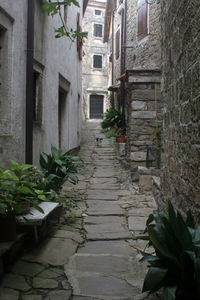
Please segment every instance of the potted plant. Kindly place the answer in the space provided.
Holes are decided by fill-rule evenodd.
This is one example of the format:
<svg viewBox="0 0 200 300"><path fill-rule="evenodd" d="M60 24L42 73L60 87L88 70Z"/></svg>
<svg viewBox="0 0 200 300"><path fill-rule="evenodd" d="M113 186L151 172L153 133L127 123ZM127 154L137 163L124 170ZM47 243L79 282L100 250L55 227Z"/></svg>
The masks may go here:
<svg viewBox="0 0 200 300"><path fill-rule="evenodd" d="M117 131L116 137L116 141L119 143L124 143L125 141L125 132L123 128L118 128Z"/></svg>
<svg viewBox="0 0 200 300"><path fill-rule="evenodd" d="M32 165L20 165L14 161L11 160L12 168L5 170L0 170L0 241L10 241L16 238L16 231L15 216L21 214L28 213L31 205L40 211L43 212L39 205L41 201L45 201L47 199L44 191L37 188L37 184L31 182L30 177L32 173L31 169Z"/></svg>

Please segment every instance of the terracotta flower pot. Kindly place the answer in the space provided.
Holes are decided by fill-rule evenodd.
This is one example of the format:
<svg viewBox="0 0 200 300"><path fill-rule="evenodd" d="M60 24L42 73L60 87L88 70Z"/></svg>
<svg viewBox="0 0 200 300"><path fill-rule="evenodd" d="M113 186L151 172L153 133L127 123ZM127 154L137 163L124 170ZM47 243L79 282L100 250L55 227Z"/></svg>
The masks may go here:
<svg viewBox="0 0 200 300"><path fill-rule="evenodd" d="M9 215L0 215L0 242L6 242L13 241L16 237L16 222L15 215L13 214Z"/></svg>
<svg viewBox="0 0 200 300"><path fill-rule="evenodd" d="M125 135L118 135L120 136L116 136L116 141L119 143L124 143L125 141Z"/></svg>

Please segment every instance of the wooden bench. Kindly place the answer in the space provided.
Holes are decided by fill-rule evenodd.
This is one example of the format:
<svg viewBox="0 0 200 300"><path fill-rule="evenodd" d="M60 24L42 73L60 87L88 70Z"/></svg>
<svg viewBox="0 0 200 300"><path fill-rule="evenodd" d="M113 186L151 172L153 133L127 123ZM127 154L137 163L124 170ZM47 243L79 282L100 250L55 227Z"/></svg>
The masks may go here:
<svg viewBox="0 0 200 300"><path fill-rule="evenodd" d="M59 203L53 202L42 202L39 206L41 207L44 212L44 213L41 212L34 208L32 208L30 209L30 213L23 215L18 216L16 217L17 223L18 225L27 226L33 226L34 232L34 236L37 243L38 239L38 227L42 225L45 220L54 212L58 209L62 207L63 206Z"/></svg>

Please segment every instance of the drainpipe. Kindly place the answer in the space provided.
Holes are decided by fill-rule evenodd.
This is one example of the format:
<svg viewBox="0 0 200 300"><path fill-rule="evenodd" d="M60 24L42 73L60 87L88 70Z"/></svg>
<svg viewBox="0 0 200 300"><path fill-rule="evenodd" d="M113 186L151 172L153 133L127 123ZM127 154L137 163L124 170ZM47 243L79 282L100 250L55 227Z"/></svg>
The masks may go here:
<svg viewBox="0 0 200 300"><path fill-rule="evenodd" d="M25 136L25 160L27 164L32 164L33 160L33 66L34 44L34 0L28 0L27 17L27 50L26 71L26 112L25 131L26 129Z"/></svg>
<svg viewBox="0 0 200 300"><path fill-rule="evenodd" d="M122 8L121 13L121 63L120 67L121 75L125 73L125 53L126 35L126 12L124 8ZM125 90L125 85L123 79L122 79L120 83L120 105L122 108L123 120L122 125L124 129L125 127Z"/></svg>
<svg viewBox="0 0 200 300"><path fill-rule="evenodd" d="M115 10L114 4L114 0L112 0L112 85L114 85L114 8ZM114 108L114 92L112 92L111 106Z"/></svg>

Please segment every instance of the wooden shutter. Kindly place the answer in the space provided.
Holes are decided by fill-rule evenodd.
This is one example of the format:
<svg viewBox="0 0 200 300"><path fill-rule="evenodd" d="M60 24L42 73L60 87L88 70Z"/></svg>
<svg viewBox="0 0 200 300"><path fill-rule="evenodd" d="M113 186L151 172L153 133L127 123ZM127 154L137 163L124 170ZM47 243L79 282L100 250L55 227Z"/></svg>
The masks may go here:
<svg viewBox="0 0 200 300"><path fill-rule="evenodd" d="M147 35L148 31L147 26L147 15L148 5L146 1L147 0L139 0L138 3L138 38L139 40L143 38Z"/></svg>
<svg viewBox="0 0 200 300"><path fill-rule="evenodd" d="M115 36L115 56L117 60L119 57L119 47L120 33L120 29L118 29Z"/></svg>

